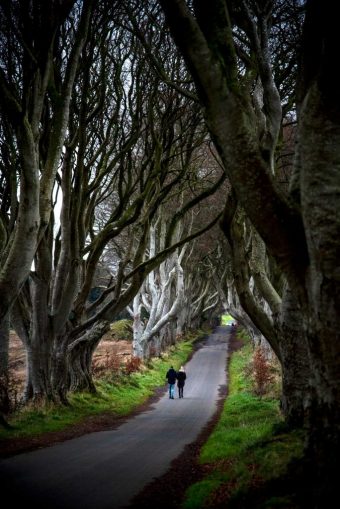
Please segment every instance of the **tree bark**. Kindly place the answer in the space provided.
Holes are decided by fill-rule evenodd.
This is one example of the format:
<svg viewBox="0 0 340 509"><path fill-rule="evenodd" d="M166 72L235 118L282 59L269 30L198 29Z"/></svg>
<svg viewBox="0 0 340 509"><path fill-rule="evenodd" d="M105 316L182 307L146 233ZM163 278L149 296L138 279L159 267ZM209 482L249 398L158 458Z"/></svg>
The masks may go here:
<svg viewBox="0 0 340 509"><path fill-rule="evenodd" d="M205 17L195 16L184 0L160 0L175 39L187 62L198 90L208 126L239 201L266 245L269 254L274 258L284 275L297 306L295 311L286 303L286 315L283 315L280 342L285 364L301 364L303 373L297 387L288 389L300 410L297 416L293 410L287 410L293 421L308 422L311 475L311 507L330 507L332 498L336 499L340 452L340 285L339 268L340 248L339 183L340 111L339 80L335 67L339 37L335 7L312 0L307 1L299 84L298 133L296 148L296 167L295 175L299 175L299 193L295 187L293 200L283 198L270 175L269 166L254 135L256 131L256 122L250 98L238 79L236 55L228 7L233 3L215 0L210 5ZM294 377L293 371L284 383L290 384ZM300 332L296 337L296 325L299 317ZM298 353L293 359L293 350ZM304 362L307 357L309 366Z"/></svg>
<svg viewBox="0 0 340 509"><path fill-rule="evenodd" d="M8 355L9 347L9 334L10 328L9 315L6 315L0 322L0 377L8 377L8 369L9 353Z"/></svg>
<svg viewBox="0 0 340 509"><path fill-rule="evenodd" d="M101 321L80 337L69 344L67 348L68 368L67 370L68 382L67 390L88 390L91 392L96 392L96 388L92 376L92 358L95 350L104 334L110 329L110 324L106 321Z"/></svg>

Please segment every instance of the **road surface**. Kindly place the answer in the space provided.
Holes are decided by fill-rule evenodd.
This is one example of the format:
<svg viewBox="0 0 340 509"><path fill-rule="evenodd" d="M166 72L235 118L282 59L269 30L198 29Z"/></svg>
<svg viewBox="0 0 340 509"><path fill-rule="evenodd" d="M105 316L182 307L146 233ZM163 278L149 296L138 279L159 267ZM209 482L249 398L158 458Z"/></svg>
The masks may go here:
<svg viewBox="0 0 340 509"><path fill-rule="evenodd" d="M7 498L12 506L31 505L36 509L122 509L148 484L155 478L164 474L169 468L172 461L180 455L186 445L195 441L201 431L216 411L220 387L226 385L226 364L230 327L217 327L213 334L209 336L185 367L187 375L183 399L178 398L177 387L175 399L169 399L167 393L148 410L132 418L114 430L93 433L49 447L0 461L0 475L1 497L3 501Z"/></svg>

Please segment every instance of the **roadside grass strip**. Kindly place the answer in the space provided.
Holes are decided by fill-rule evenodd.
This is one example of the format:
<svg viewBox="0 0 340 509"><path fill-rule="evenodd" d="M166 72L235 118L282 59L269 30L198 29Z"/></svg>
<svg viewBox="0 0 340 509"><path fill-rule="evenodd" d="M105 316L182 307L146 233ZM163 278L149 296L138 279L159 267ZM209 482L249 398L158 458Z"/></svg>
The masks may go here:
<svg viewBox="0 0 340 509"><path fill-rule="evenodd" d="M70 406L57 405L52 403L48 403L44 405L24 408L9 418L9 422L13 429L8 430L0 429L0 439L10 439L27 436L35 436L52 431L58 431L66 429L70 425L77 423L89 416L110 413L114 416L126 416L135 410L151 396L156 388L166 385L165 375L171 363L177 369L188 360L195 342L203 337L207 333L202 331L195 332L187 334L185 338L169 348L160 358L155 358L143 364L141 370L128 374L108 374L104 377L96 381L97 393L83 392L69 393Z"/></svg>
<svg viewBox="0 0 340 509"><path fill-rule="evenodd" d="M188 488L182 509L198 509L216 507L222 503L229 507L243 507L242 502L238 505L244 494L259 484L285 475L288 463L294 458L302 456L303 438L299 432L279 432L284 428L278 399L271 397L259 397L253 394L251 379L246 373L253 351L249 339L241 349L233 354L229 366L229 394L225 402L221 417L213 432L201 450L199 461L206 473L203 479ZM265 507L292 507L290 500L278 496L277 500L271 499Z"/></svg>

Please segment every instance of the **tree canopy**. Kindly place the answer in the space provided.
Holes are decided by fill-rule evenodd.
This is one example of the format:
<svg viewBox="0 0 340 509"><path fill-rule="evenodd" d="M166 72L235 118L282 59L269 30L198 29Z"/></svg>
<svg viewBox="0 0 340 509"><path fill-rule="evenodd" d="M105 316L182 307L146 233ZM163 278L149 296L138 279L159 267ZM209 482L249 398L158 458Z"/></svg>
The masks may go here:
<svg viewBox="0 0 340 509"><path fill-rule="evenodd" d="M27 349L29 368L25 399L50 398L67 402L67 391L86 387L95 390L91 376L91 355L110 322L125 309L133 316L136 353L143 355L172 341L186 327L197 326L203 318L227 310L250 330L255 340L269 344L282 365L282 409L289 425L308 428L306 455L316 490L316 503L332 495L340 454L340 415L339 156L340 108L335 61L338 39L335 7L317 0L241 0L200 0L98 1L53 0L48 6L41 0L25 3L7 0L0 5L0 261L0 371L6 375L9 326L14 327ZM93 287L101 289L93 299Z"/></svg>

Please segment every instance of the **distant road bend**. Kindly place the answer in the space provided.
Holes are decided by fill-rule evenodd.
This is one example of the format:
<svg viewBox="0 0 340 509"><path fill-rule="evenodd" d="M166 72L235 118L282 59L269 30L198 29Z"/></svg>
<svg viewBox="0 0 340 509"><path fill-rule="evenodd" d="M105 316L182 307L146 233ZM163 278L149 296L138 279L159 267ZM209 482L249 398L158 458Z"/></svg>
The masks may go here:
<svg viewBox="0 0 340 509"><path fill-rule="evenodd" d="M9 500L12 506L17 507L21 503L39 509L121 509L130 503L133 497L154 479L166 473L172 461L180 455L186 445L195 441L201 431L217 410L217 403L219 399L219 388L226 384L226 365L230 327L220 326L204 341L203 345L186 365L187 379L182 400L178 398L177 387L175 399L170 401L167 393L149 410L129 419L116 429L88 434L56 445L0 461L0 479L2 500Z"/></svg>

